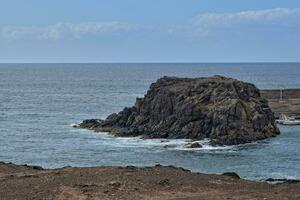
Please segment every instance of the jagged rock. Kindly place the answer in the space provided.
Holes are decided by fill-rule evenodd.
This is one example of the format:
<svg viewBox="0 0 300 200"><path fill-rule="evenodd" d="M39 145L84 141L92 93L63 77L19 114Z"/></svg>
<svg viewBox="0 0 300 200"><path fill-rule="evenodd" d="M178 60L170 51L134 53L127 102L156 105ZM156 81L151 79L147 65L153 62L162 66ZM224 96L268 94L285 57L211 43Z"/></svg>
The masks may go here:
<svg viewBox="0 0 300 200"><path fill-rule="evenodd" d="M200 140L208 137L213 145L233 145L252 142L276 136L280 130L276 127L274 115L265 99L261 98L259 90L252 84L233 79L219 76L204 78L186 78L166 77L160 78L157 82L153 83L144 98L137 98L135 105L120 112L108 116L106 120L86 120L81 123L79 127L100 131L109 132L117 136L142 136L145 138L171 138L169 139L182 138Z"/></svg>
<svg viewBox="0 0 300 200"><path fill-rule="evenodd" d="M202 145L200 143L196 142L192 143L190 143L185 146L188 148L202 148Z"/></svg>
<svg viewBox="0 0 300 200"><path fill-rule="evenodd" d="M104 120L96 119L88 119L86 120L85 120L81 123L78 125L82 128L86 128L91 129L96 128L101 125L102 122L103 124Z"/></svg>

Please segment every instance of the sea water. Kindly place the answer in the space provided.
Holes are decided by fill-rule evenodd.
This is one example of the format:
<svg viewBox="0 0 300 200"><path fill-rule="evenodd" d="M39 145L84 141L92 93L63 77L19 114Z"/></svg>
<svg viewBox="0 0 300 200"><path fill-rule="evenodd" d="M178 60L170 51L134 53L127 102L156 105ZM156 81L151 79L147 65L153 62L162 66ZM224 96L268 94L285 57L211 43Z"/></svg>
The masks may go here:
<svg viewBox="0 0 300 200"><path fill-rule="evenodd" d="M188 149L184 147L188 140L145 140L138 138L116 138L104 133L96 133L91 131L72 128L71 124L78 123L85 119L94 118L104 119L110 114L121 110L134 104L136 97L143 97L152 82L163 76L198 77L217 75L224 75L256 84L260 88L300 88L300 63L277 63L227 64L218 63L178 64L154 64L0 64L0 161L11 162L19 164L39 165L45 168L56 168L66 166L100 166L126 165L149 166L157 164L180 166L196 172L211 173L222 173L226 171L235 171L242 177L248 179L262 180L268 178L281 178L300 179L300 126L280 126L281 134L277 137L254 143L236 146L214 147L209 146L208 141L200 141L205 147L201 149Z"/></svg>

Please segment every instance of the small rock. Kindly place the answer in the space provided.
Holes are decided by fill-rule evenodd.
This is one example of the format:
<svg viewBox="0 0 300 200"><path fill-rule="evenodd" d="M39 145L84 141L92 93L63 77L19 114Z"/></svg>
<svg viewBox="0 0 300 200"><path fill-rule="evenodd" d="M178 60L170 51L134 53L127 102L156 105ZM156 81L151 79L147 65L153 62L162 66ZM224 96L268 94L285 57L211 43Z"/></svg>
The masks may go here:
<svg viewBox="0 0 300 200"><path fill-rule="evenodd" d="M111 186L115 188L119 188L121 185L121 183L117 181L112 181L108 184Z"/></svg>
<svg viewBox="0 0 300 200"><path fill-rule="evenodd" d="M164 148L175 148L177 146L173 144L169 144L171 145L164 145Z"/></svg>
<svg viewBox="0 0 300 200"><path fill-rule="evenodd" d="M32 166L33 169L38 170L44 170L42 167L38 166Z"/></svg>
<svg viewBox="0 0 300 200"><path fill-rule="evenodd" d="M71 126L74 128L78 128L81 127L77 124L72 124Z"/></svg>
<svg viewBox="0 0 300 200"><path fill-rule="evenodd" d="M180 167L178 167L173 165L169 165L168 167L176 170L187 171L185 172L190 172L190 170Z"/></svg>
<svg viewBox="0 0 300 200"><path fill-rule="evenodd" d="M170 183L169 179L164 179L158 182L158 184L162 186L165 186L170 184Z"/></svg>
<svg viewBox="0 0 300 200"><path fill-rule="evenodd" d="M109 193L109 190L105 190L104 193L107 194Z"/></svg>
<svg viewBox="0 0 300 200"><path fill-rule="evenodd" d="M127 169L134 170L138 168L134 166L133 166L128 166L124 167Z"/></svg>
<svg viewBox="0 0 300 200"><path fill-rule="evenodd" d="M42 167L38 166L32 166L25 164L21 166L23 166L29 168L31 168L37 170L44 170Z"/></svg>
<svg viewBox="0 0 300 200"><path fill-rule="evenodd" d="M190 143L185 146L188 148L202 148L203 146L197 142L193 143Z"/></svg>
<svg viewBox="0 0 300 200"><path fill-rule="evenodd" d="M240 177L237 173L233 172L226 172L221 175L232 177L230 178L239 179L240 179Z"/></svg>
<svg viewBox="0 0 300 200"><path fill-rule="evenodd" d="M64 169L72 168L72 166L68 165L63 167L61 168Z"/></svg>

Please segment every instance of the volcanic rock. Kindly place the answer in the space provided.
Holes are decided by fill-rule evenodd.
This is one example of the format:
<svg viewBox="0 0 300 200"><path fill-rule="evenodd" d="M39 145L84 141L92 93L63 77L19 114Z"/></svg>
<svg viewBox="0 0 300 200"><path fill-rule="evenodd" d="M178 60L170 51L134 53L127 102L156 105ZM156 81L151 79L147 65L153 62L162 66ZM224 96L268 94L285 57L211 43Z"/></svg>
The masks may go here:
<svg viewBox="0 0 300 200"><path fill-rule="evenodd" d="M192 143L190 143L185 146L188 148L202 148L203 147L200 143L196 142Z"/></svg>
<svg viewBox="0 0 300 200"><path fill-rule="evenodd" d="M142 136L145 138L161 138L178 139L180 138L198 140L209 138L214 145L233 145L251 142L264 139L275 136L279 134L279 130L276 126L274 115L269 106L267 101L261 97L260 92L253 84L240 81L235 79L217 76L202 78L188 78L166 77L161 78L151 85L149 90L143 98L137 98L135 105L132 107L127 107L121 112L112 114L104 120L86 120L81 123L80 127L102 132L109 132L117 136Z"/></svg>

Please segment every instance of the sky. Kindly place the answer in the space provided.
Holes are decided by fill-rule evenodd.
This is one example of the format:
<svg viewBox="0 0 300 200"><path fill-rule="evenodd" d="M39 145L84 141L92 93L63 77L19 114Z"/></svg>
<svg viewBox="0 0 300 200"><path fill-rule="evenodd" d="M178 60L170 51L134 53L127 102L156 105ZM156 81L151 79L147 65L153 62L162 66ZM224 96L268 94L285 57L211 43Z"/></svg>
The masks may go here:
<svg viewBox="0 0 300 200"><path fill-rule="evenodd" d="M139 62L300 62L300 0L294 0L76 0L25 0L0 0L0 63L39 62Z"/></svg>

